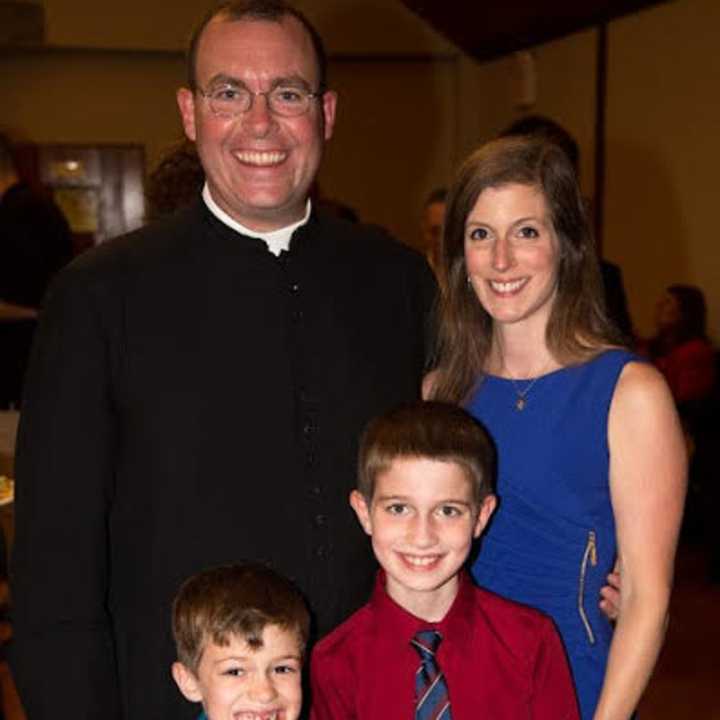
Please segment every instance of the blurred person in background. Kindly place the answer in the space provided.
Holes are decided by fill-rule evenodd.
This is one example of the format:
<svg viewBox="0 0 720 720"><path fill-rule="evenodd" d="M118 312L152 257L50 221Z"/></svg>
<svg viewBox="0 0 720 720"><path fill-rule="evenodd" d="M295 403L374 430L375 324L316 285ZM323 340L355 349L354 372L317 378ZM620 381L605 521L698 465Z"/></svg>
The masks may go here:
<svg viewBox="0 0 720 720"><path fill-rule="evenodd" d="M421 235L422 249L433 271L438 275L442 230L446 206L447 188L441 187L433 190L427 197L423 206L421 222Z"/></svg>
<svg viewBox="0 0 720 720"><path fill-rule="evenodd" d="M186 139L175 144L166 151L147 178L145 191L146 207L146 220L153 221L168 216L196 201L200 195L205 181L205 174L194 144Z"/></svg>
<svg viewBox="0 0 720 720"><path fill-rule="evenodd" d="M706 320L707 314L705 298L701 289L693 285L675 284L668 287L656 305L656 333L645 345L645 353L665 376L681 415L692 421L693 406L708 397L712 391L716 380L715 349L706 335Z"/></svg>
<svg viewBox="0 0 720 720"><path fill-rule="evenodd" d="M35 319L51 279L73 256L71 231L67 221L59 208L48 195L24 182L20 177L15 160L15 149L8 136L0 133L0 349L0 408L18 407L21 403L24 377L36 324Z"/></svg>

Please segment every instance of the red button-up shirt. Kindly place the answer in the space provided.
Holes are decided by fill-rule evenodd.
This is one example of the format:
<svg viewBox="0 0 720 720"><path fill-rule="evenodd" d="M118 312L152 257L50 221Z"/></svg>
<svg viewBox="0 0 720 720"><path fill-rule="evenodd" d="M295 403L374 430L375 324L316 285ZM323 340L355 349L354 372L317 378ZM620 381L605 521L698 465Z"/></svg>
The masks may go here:
<svg viewBox="0 0 720 720"><path fill-rule="evenodd" d="M447 682L453 720L577 720L579 716L571 676L560 639L551 621L540 612L507 600L475 586L466 574L462 574L457 597L444 619L431 624L405 611L388 596L384 587L384 575L380 572L370 601L316 646L311 657L312 704L310 720L413 720L415 704L414 678L421 659L409 642L420 629L436 629L444 636L436 655Z"/></svg>

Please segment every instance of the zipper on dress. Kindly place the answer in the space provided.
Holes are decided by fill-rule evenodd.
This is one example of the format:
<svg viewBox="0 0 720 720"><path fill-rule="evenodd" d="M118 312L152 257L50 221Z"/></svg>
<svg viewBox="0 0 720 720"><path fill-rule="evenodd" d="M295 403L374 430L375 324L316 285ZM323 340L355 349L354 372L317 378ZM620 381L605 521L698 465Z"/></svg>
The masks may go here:
<svg viewBox="0 0 720 720"><path fill-rule="evenodd" d="M596 535L594 531L589 530L587 540L580 568L580 573L578 593L578 612L585 628L589 643L595 645L595 637L586 613L584 605L585 584L588 562L593 566L597 566L597 556Z"/></svg>

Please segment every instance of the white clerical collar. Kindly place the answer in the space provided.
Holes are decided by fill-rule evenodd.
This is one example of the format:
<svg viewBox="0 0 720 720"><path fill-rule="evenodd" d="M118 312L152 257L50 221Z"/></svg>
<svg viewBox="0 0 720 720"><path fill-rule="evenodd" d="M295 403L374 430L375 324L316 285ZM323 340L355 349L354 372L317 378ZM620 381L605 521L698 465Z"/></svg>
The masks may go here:
<svg viewBox="0 0 720 720"><path fill-rule="evenodd" d="M274 255L279 256L280 252L288 249L293 232L299 227L307 223L311 212L311 202L308 198L304 217L291 225L269 232L259 232L248 228L235 220L217 205L210 192L206 182L202 192L203 199L209 210L223 223L232 229L244 235L263 240Z"/></svg>

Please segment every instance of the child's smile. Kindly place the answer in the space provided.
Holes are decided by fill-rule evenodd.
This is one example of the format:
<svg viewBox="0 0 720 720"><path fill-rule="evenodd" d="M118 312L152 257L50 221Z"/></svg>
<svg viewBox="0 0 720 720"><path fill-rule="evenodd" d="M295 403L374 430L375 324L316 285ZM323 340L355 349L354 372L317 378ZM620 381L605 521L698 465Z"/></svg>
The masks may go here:
<svg viewBox="0 0 720 720"><path fill-rule="evenodd" d="M441 619L454 599L457 587L457 575L469 552L473 540L483 529L494 506L494 499L489 499L478 509L473 498L473 487L464 469L456 463L411 457L400 457L394 461L388 470L378 475L370 508L359 493L353 495L353 505L365 530L372 538L374 552L387 577L386 588L390 597L407 610L426 619Z"/></svg>
<svg viewBox="0 0 720 720"><path fill-rule="evenodd" d="M295 720L299 715L302 703L301 676L302 661L299 640L296 634L276 625L268 625L263 630L262 647L253 648L242 638L232 635L227 646L208 641L195 674L185 669L178 684L188 699L202 702L208 720Z"/></svg>

